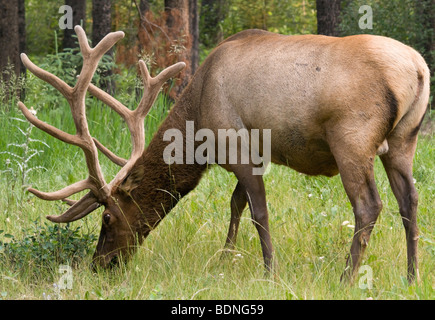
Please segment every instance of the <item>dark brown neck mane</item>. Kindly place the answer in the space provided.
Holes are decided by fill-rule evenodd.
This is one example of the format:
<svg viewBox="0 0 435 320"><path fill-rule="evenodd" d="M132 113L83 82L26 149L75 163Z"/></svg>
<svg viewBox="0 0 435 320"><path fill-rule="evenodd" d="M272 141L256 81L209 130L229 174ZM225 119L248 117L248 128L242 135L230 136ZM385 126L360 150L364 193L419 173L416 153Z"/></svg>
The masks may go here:
<svg viewBox="0 0 435 320"><path fill-rule="evenodd" d="M186 121L192 121L197 124L196 113L192 109L191 99L189 99L190 93L190 87L188 87L175 105L154 136L139 162L132 171L137 170L144 172L143 177L137 188L133 190L132 195L144 214L146 219L146 224L155 228L164 216L176 205L178 201L196 187L202 175L207 168L207 164L201 165L196 163L192 164L185 164L186 154L185 142L186 134ZM178 129L183 135L183 155L184 159L183 164L168 164L164 162L163 155L164 149L170 142L162 140L164 133L170 129Z"/></svg>

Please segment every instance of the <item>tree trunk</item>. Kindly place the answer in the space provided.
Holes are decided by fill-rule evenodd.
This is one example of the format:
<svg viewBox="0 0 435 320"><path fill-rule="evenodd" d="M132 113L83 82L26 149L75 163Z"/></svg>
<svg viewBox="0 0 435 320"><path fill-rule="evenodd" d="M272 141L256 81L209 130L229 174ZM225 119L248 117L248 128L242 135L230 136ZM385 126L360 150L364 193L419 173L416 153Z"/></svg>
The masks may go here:
<svg viewBox="0 0 435 320"><path fill-rule="evenodd" d="M139 7L141 14L141 15L145 15L150 9L150 5L148 0L140 0Z"/></svg>
<svg viewBox="0 0 435 320"><path fill-rule="evenodd" d="M316 0L317 14L317 23L318 29L317 33L322 35L333 36L339 36L339 25L340 21L339 19L341 3L341 0Z"/></svg>
<svg viewBox="0 0 435 320"><path fill-rule="evenodd" d="M146 17L150 14L150 5L148 0L140 0L138 11L140 20L139 22L137 39L138 37L138 55L141 56L142 52L145 50L141 40L141 35L145 32L149 33L147 32L148 28L152 33L150 26L149 28L148 18L150 17ZM148 37L149 39L149 34Z"/></svg>
<svg viewBox="0 0 435 320"><path fill-rule="evenodd" d="M202 20L201 31L201 42L208 47L213 47L219 43L223 40L223 34L222 29L220 25L225 18L227 14L228 8L228 0L202 0L201 5L201 14Z"/></svg>
<svg viewBox="0 0 435 320"><path fill-rule="evenodd" d="M18 24L19 46L19 51L20 53L24 53L27 51L26 46L26 31L25 10L25 0L18 0ZM25 76L25 72L26 70L20 59L20 71L21 75Z"/></svg>
<svg viewBox="0 0 435 320"><path fill-rule="evenodd" d="M199 65L199 29L197 4L197 0L165 0L166 25L168 33L168 35L172 42L171 49L176 55L179 61L184 61L186 64L186 69L180 74L181 83L177 83L174 89L177 97L187 85Z"/></svg>
<svg viewBox="0 0 435 320"><path fill-rule="evenodd" d="M188 27L188 20L187 15L189 11L189 0L164 0L165 7L165 11L167 15L166 18L166 24L169 29L174 28L180 18L184 24L180 27L184 28ZM171 30L171 31L176 33L175 30Z"/></svg>
<svg viewBox="0 0 435 320"><path fill-rule="evenodd" d="M73 10L73 28L77 25L82 25L83 29L85 29L86 11L86 0L65 0L65 5L69 5ZM75 35L74 29L68 29L68 28L64 30L63 48L73 48L78 47L78 43L76 38L72 36Z"/></svg>
<svg viewBox="0 0 435 320"><path fill-rule="evenodd" d="M98 42L104 38L104 36L111 32L111 0L92 0L92 18L93 22L92 37L92 46L95 46Z"/></svg>
<svg viewBox="0 0 435 320"><path fill-rule="evenodd" d="M20 73L20 64L21 62L19 56L20 45L18 23L18 0L0 0L0 77L0 81L3 81L5 86L5 98L8 100L12 93L16 92L15 84L11 83L15 79L17 79Z"/></svg>
<svg viewBox="0 0 435 320"><path fill-rule="evenodd" d="M191 74L194 75L196 71L199 66L199 23L198 6L196 0L190 0L189 3L189 24L190 34L192 39L191 58Z"/></svg>
<svg viewBox="0 0 435 320"><path fill-rule="evenodd" d="M93 22L92 37L92 46L96 46L106 35L112 31L111 24L111 0L92 0L92 18ZM113 95L115 90L115 84L111 77L113 73L111 68L103 70L100 74L101 78L99 85L102 89ZM111 48L106 54L113 60L113 48Z"/></svg>
<svg viewBox="0 0 435 320"><path fill-rule="evenodd" d="M138 26L138 40L139 38L138 50L139 54L147 63L151 73L153 74L175 63L182 61L186 63L186 67L177 77L169 93L164 86L164 89L171 98L176 98L187 85L199 64L199 22L197 0L164 0L165 7L163 14L154 15L150 8L150 2L146 0L141 0L139 4L136 0L135 1L140 17L140 22Z"/></svg>

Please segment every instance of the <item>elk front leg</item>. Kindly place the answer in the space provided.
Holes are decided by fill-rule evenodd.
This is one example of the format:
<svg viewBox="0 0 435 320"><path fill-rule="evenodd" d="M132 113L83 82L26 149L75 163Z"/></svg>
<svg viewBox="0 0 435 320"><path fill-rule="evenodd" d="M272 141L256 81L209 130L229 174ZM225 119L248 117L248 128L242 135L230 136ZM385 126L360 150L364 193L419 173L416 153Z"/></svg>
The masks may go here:
<svg viewBox="0 0 435 320"><path fill-rule="evenodd" d="M233 192L231 200L231 219L225 245L225 249L229 250L233 250L235 246L240 220L242 213L245 208L247 203L246 192L245 188L239 183L237 183L236 187ZM223 252L228 252L227 250Z"/></svg>
<svg viewBox="0 0 435 320"><path fill-rule="evenodd" d="M240 184L245 190L246 199L249 205L253 222L259 235L261 244L265 268L268 272L272 271L273 263L273 248L269 229L268 216L264 183L261 175L253 175L251 166L238 166L232 170L238 179Z"/></svg>

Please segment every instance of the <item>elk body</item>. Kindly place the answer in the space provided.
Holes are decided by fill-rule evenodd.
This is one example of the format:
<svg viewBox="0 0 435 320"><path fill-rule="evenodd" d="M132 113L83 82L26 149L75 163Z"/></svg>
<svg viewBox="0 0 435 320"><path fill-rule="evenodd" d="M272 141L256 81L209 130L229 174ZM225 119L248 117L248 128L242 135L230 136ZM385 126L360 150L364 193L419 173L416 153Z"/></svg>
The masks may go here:
<svg viewBox="0 0 435 320"><path fill-rule="evenodd" d="M305 174L333 176L339 173L355 214L355 231L344 276L351 276L357 269L382 206L374 180L374 158L379 154L398 202L406 233L408 261L408 277L411 282L417 275L417 249L418 231L416 221L418 196L413 183L412 164L419 130L427 106L429 94L429 71L422 57L411 48L389 38L366 35L338 38L322 36L285 36L257 30L250 30L239 33L222 42L203 63L145 150L143 121L164 82L185 67L182 62L170 67L154 78L150 77L142 61L140 67L145 89L143 98L136 110L131 111L115 99L90 83L99 58L124 35L120 32L108 34L93 50L88 46L84 32L80 27L75 27L85 62L75 87L71 88L56 77L36 67L23 55L22 60L29 70L58 89L69 101L77 130L77 135L69 135L39 120L20 102L19 106L28 120L36 126L63 141L83 148L90 177L57 192L47 193L29 189L35 195L46 200L60 200L85 189L91 190L79 201L65 200L72 206L61 216L47 216L53 222L67 222L80 219L103 204L102 227L94 259L97 265L106 266L121 256L128 257L184 195L195 188L208 165L203 163L167 163L162 156L169 142L164 137L166 130L175 129L185 133L187 121L193 122L195 130L207 128L217 134L219 129L271 129L270 154L272 162L290 167ZM262 176L253 174L254 163L226 163L221 166L234 173L238 180L231 199L231 219L226 244L230 249L234 246L242 210L248 205L260 238L266 268L271 269L273 262L273 248L269 229L265 190ZM133 146L132 157L127 160L119 158L89 134L84 103L86 91L103 101L124 118L131 132ZM98 149L122 168L112 182L106 184L98 162ZM190 150L184 149L183 159Z"/></svg>

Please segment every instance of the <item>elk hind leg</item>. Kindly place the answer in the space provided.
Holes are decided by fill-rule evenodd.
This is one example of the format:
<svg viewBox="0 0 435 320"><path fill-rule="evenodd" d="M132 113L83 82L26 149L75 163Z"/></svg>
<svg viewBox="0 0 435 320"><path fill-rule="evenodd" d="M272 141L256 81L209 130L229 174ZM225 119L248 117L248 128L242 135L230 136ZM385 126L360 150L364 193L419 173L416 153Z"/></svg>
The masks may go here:
<svg viewBox="0 0 435 320"><path fill-rule="evenodd" d="M418 194L414 185L412 173L412 161L417 140L415 136L406 142L395 141L394 137L391 140L391 148L389 153L381 156L382 161L391 185L392 190L398 202L399 208L406 234L407 249L408 282L412 283L415 279L419 280L417 254L418 230L417 223L417 216Z"/></svg>
<svg viewBox="0 0 435 320"><path fill-rule="evenodd" d="M370 156L366 155L359 156L355 154L351 156L354 161L350 162L341 160L346 158L336 157L343 185L353 208L355 219L355 228L350 251L347 261L345 270L341 277L341 281L347 279L352 281L359 268L363 254L368 244L371 233L382 208L382 203L376 187L373 168L375 155ZM346 150L348 158L350 148Z"/></svg>

